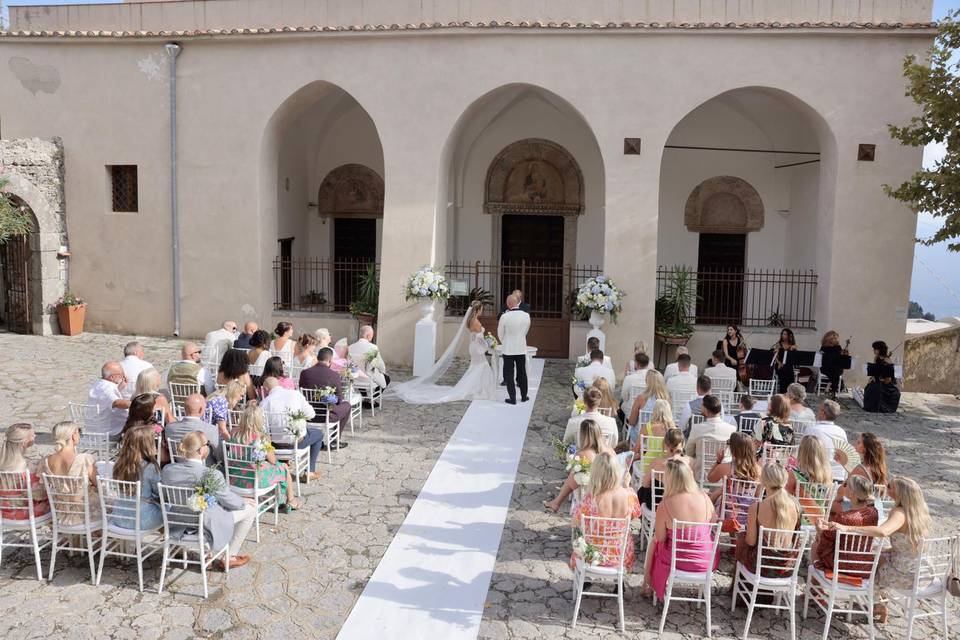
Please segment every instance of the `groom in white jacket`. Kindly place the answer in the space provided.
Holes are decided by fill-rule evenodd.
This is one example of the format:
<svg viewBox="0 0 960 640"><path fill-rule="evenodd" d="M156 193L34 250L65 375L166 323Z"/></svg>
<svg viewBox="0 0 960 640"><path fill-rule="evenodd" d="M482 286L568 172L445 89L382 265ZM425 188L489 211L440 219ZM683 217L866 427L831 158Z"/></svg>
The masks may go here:
<svg viewBox="0 0 960 640"><path fill-rule="evenodd" d="M528 401L528 384L526 370L526 358L527 350L526 337L531 322L529 314L519 308L519 299L512 294L506 298L507 311L500 317L497 333L501 344L504 377L509 398L504 401L509 404L516 404L516 387L519 386L522 402ZM516 383L513 377L516 369Z"/></svg>

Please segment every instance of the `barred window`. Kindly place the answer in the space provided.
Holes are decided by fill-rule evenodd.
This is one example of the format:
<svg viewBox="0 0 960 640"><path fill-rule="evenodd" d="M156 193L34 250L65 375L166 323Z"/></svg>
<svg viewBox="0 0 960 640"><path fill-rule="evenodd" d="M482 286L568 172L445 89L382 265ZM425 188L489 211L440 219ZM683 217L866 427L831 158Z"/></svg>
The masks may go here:
<svg viewBox="0 0 960 640"><path fill-rule="evenodd" d="M138 190L137 165L111 165L107 167L110 178L112 197L112 212L138 212Z"/></svg>

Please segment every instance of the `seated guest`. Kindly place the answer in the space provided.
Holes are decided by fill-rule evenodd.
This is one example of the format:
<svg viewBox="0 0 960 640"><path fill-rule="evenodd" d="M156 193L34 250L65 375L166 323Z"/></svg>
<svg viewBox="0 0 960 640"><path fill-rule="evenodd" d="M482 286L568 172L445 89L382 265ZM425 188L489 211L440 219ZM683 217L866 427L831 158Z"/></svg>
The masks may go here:
<svg viewBox="0 0 960 640"><path fill-rule="evenodd" d="M171 384L199 384L201 393L207 394L212 393L215 388L214 380L208 371L201 363L202 350L195 343L187 342L181 347L181 359L170 366L167 372L165 386L169 389Z"/></svg>
<svg viewBox="0 0 960 640"><path fill-rule="evenodd" d="M705 419L704 421L691 426L689 438L686 447L686 453L694 459L698 459L700 454L700 442L705 438L726 442L736 430L734 426L724 421L721 417L721 404L718 398L712 395L707 395L702 399L701 412Z"/></svg>
<svg viewBox="0 0 960 640"><path fill-rule="evenodd" d="M155 434L161 430L161 425L156 412L156 395L147 393L136 395L132 398L125 423L121 432L121 441L131 429L148 426Z"/></svg>
<svg viewBox="0 0 960 640"><path fill-rule="evenodd" d="M931 532L933 523L920 486L912 479L903 476L893 478L888 486L888 494L894 501L894 506L885 521L877 526L844 525L838 522L830 522L823 526L838 531L855 533L882 538L889 538L890 551L882 556L875 578L882 597L888 589L909 591L913 589L916 579L916 569L925 537ZM877 605L874 612L880 622L885 622L887 613L885 606Z"/></svg>
<svg viewBox="0 0 960 640"><path fill-rule="evenodd" d="M626 374L621 383L620 398L620 407L618 411L618 416L622 422L626 422L626 415L632 408L634 400L642 393L646 386L646 380L649 362L649 356L645 353L637 353L632 363L636 366L635 370Z"/></svg>
<svg viewBox="0 0 960 640"><path fill-rule="evenodd" d="M787 491L793 495L798 495L798 482L826 485L832 484L833 479L832 468L821 443L814 437L807 435L801 439L797 455L796 465L791 469L791 473L786 486Z"/></svg>
<svg viewBox="0 0 960 640"><path fill-rule="evenodd" d="M764 488L764 499L749 505L746 529L738 534L735 551L736 561L751 573L757 574L757 565L760 528L794 531L799 531L801 526L801 509L796 499L784 489L788 479L788 473L782 465L775 463L768 463L761 472L761 482ZM793 562L800 561L799 557L785 554L782 561L782 568L764 567L761 573L762 577L775 578L787 577L792 574ZM788 546L789 540L764 540L765 546Z"/></svg>
<svg viewBox="0 0 960 640"><path fill-rule="evenodd" d="M257 332L259 328L257 323L252 321L247 321L244 325L243 331L232 344L233 348L238 349L251 349L250 342L253 335Z"/></svg>
<svg viewBox="0 0 960 640"><path fill-rule="evenodd" d="M700 489L689 466L678 460L671 460L666 463L663 498L657 507L654 534L655 543L648 546L645 563L644 587L641 594L648 597L652 592L662 601L671 571L672 536L675 521L698 523L703 526L694 526L695 531L691 532L698 542L684 545L682 556L678 551L676 569L680 571L703 572L716 567L718 557L715 553L709 525L717 520L714 506L704 491Z"/></svg>
<svg viewBox="0 0 960 640"><path fill-rule="evenodd" d="M840 405L833 400L823 399L819 405L816 422L813 427L808 428L805 434L816 437L823 446L828 458L831 462L834 481L841 482L846 478L846 470L835 458L834 454L836 447L833 439L835 438L843 441L847 441L846 433L843 428L835 424L835 420L840 416Z"/></svg>
<svg viewBox="0 0 960 640"><path fill-rule="evenodd" d="M142 530L147 531L158 529L162 524L162 514L159 503L159 491L157 485L160 479L160 472L157 462L156 439L149 429L134 429L127 434L122 441L118 455L112 470L113 479L128 482L140 482L140 525ZM133 520L135 504L121 504L119 509L113 512L121 518L114 517L110 519L110 525L121 528L133 529L135 524Z"/></svg>
<svg viewBox="0 0 960 640"><path fill-rule="evenodd" d="M707 476L707 483L718 484L726 478L736 480L745 480L755 482L760 481L761 468L757 461L755 449L752 439L746 434L735 432L730 435L727 449L729 453L722 449L717 452L716 461ZM722 488L717 488L711 494L711 500L715 501L721 496Z"/></svg>
<svg viewBox="0 0 960 640"><path fill-rule="evenodd" d="M312 367L316 362L316 352L319 347L319 340L313 335L305 333L301 335L294 348L294 354L292 364L302 369Z"/></svg>
<svg viewBox="0 0 960 640"><path fill-rule="evenodd" d="M584 393L583 400L586 410L584 414L569 418L562 440L566 443L573 443L579 432L582 421L588 419L595 421L599 426L604 438L611 448L615 447L619 440L619 431L615 419L602 414L598 411L601 400L601 395L598 389L591 387Z"/></svg>
<svg viewBox="0 0 960 640"><path fill-rule="evenodd" d="M228 557L220 561L221 569L240 567L249 562L249 555L239 555L242 545L257 516L257 510L253 501L240 496L229 489L221 472L204 466L204 460L211 458L209 449L213 446L203 431L194 431L186 434L180 442L179 451L182 461L166 465L161 471L161 482L165 485L193 488L208 474L213 475L223 489L214 495L215 501L206 508L203 519L204 534L212 552L229 546ZM170 534L177 539L189 532L181 528L174 528Z"/></svg>
<svg viewBox="0 0 960 640"><path fill-rule="evenodd" d="M294 482L288 465L277 462L275 450L271 447L266 447L266 459L258 464L254 470L252 465L241 465L235 476L231 465L230 486L248 490L254 488L267 489L277 485L277 496L280 505L285 507L287 513L300 508L300 501L295 496ZM228 439L227 444L251 445L271 442L266 430L265 412L254 404L245 409L237 427Z"/></svg>
<svg viewBox="0 0 960 640"><path fill-rule="evenodd" d="M577 441L578 445L576 455L589 462L593 462L597 454L605 451L613 454L613 449L604 438L596 421L589 419L581 420ZM561 488L560 492L554 500L550 501L544 500L543 504L549 510L556 513L569 495L579 487L575 479L575 473L571 471Z"/></svg>
<svg viewBox="0 0 960 640"><path fill-rule="evenodd" d="M145 355L143 347L141 343L134 341L126 344L124 348L124 359L119 362L123 370L125 379L127 383L122 390L121 393L124 399L130 399L134 393L134 385L137 383L140 373L148 369L152 368L152 365L144 360Z"/></svg>
<svg viewBox="0 0 960 640"><path fill-rule="evenodd" d="M42 471L38 461L27 461L25 454L34 444L36 436L33 426L26 423L16 423L6 429L2 448L0 448L0 472L28 472L33 502L33 515L37 517L45 515L51 510L41 476ZM0 488L0 518L11 520L29 520L30 514L21 501L10 499L22 497L19 492Z"/></svg>
<svg viewBox="0 0 960 640"><path fill-rule="evenodd" d="M756 427L753 436L759 445L766 443L777 445L793 445L795 440L794 433L789 421L789 404L785 396L777 394L771 397L768 403L768 413Z"/></svg>
<svg viewBox="0 0 960 640"><path fill-rule="evenodd" d="M712 381L707 375L701 375L696 378L696 397L687 402L683 408L679 424L684 430L689 435L693 415L702 416L701 409L703 398L711 392L712 388ZM721 419L722 417L722 402L721 404Z"/></svg>
<svg viewBox="0 0 960 640"><path fill-rule="evenodd" d="M229 439L231 424L229 412L241 408L241 401L246 393L246 387L242 381L234 379L208 397L204 420L218 428L221 440Z"/></svg>
<svg viewBox="0 0 960 640"><path fill-rule="evenodd" d="M158 416L158 420L164 424L173 421L175 417L170 403L166 396L159 392L162 382L162 378L158 371L153 367L149 367L141 372L136 380L134 396L145 395L151 395L154 399L154 409Z"/></svg>
<svg viewBox="0 0 960 640"><path fill-rule="evenodd" d="M92 432L103 433L110 433L110 441L118 441L125 422L130 401L122 397L122 389L127 385L122 368L118 362L108 362L101 368L101 378L91 388L88 395L88 404L97 406L99 410L97 418L88 419L86 427Z"/></svg>
<svg viewBox="0 0 960 640"><path fill-rule="evenodd" d="M214 349L214 356L218 360L227 349L231 348L239 336L236 321L228 320L223 322L221 328L210 332L205 335L204 346Z"/></svg>
<svg viewBox="0 0 960 640"><path fill-rule="evenodd" d="M832 511L829 518L829 522L834 522L846 526L874 526L878 524L879 514L874 505L875 498L873 485L864 476L851 476L846 481L846 494L849 500L848 509L837 509ZM825 523L818 526L818 532L812 548L812 555L816 568L825 572L834 570L834 559L836 547L836 529L827 527Z"/></svg>
<svg viewBox="0 0 960 640"><path fill-rule="evenodd" d="M676 394L686 394L692 397L696 391L697 374L695 365L691 365L691 360L689 354L681 354L678 358L677 366L679 371L670 377L665 377L667 390L671 395Z"/></svg>
<svg viewBox="0 0 960 640"><path fill-rule="evenodd" d="M390 382L390 376L386 374L386 369L382 358L378 353L373 360L368 361L368 354L375 350L379 351L377 346L371 341L375 338L372 326L366 325L360 328L358 341L348 347L349 359L362 371L366 372L374 382L381 388L386 388Z"/></svg>
<svg viewBox="0 0 960 640"><path fill-rule="evenodd" d="M217 385L226 385L233 381L238 381L244 385L246 396L248 400L252 400L256 398L255 388L249 372L250 368L247 352L237 349L229 349L222 357L218 371L216 381Z"/></svg>
<svg viewBox="0 0 960 640"><path fill-rule="evenodd" d="M735 416L735 420L738 431L742 430L741 425L741 419L746 418L751 418L762 419L763 416L759 413L753 410L755 405L755 399L747 394L743 394L740 398L739 403L739 413Z"/></svg>
<svg viewBox="0 0 960 640"><path fill-rule="evenodd" d="M616 377L613 369L604 364L604 353L598 349L591 352L590 357L590 363L585 366L576 368L574 375L578 380L581 380L589 386L599 377L604 377L612 388L616 383Z"/></svg>
<svg viewBox="0 0 960 640"><path fill-rule="evenodd" d="M636 438L631 443L635 461L642 461L644 468L660 455L662 451L662 439L670 429L676 428L669 402L661 399L656 401L649 421L638 427ZM641 451L641 440L640 435L646 436L648 451Z"/></svg>
<svg viewBox="0 0 960 640"><path fill-rule="evenodd" d="M698 374L698 369L696 365L691 363L688 347L684 346L679 346L676 350L677 361L667 365L664 372L664 378L668 381L673 377L678 375L681 371L680 365L684 355L687 365L685 370L689 371L690 375L695 379Z"/></svg>
<svg viewBox="0 0 960 640"><path fill-rule="evenodd" d="M97 490L97 474L96 459L93 454L77 452L77 447L80 441L80 427L75 423L67 421L56 424L52 431L55 451L42 460L42 474L85 479L85 487L89 502L89 514L92 522L100 521L100 506ZM71 502L82 503L83 497L82 493L74 493L72 484L64 483L60 486L55 486L55 491L61 494L60 499L65 499L69 493ZM83 516L78 513L68 513L59 515L59 525L76 525L83 524Z"/></svg>
<svg viewBox="0 0 960 640"><path fill-rule="evenodd" d="M722 362L732 369L736 372L745 359L746 351L746 344L743 336L739 328L735 325L728 325L723 339L717 343L716 349L720 351L719 359L715 351L713 358L713 363ZM738 352L743 349L743 356Z"/></svg>
<svg viewBox="0 0 960 640"><path fill-rule="evenodd" d="M601 350L600 341L598 337L590 337L587 341L587 348L585 354L578 358L578 366L585 366L589 365L592 359L591 355L594 350ZM608 356L604 355L602 364L603 366L611 369L613 368L611 358Z"/></svg>
<svg viewBox="0 0 960 640"><path fill-rule="evenodd" d="M789 421L798 420L805 422L815 422L816 418L813 410L805 405L806 391L802 384L794 382L788 385L785 395L789 405Z"/></svg>
<svg viewBox="0 0 960 640"><path fill-rule="evenodd" d="M293 380L285 375L286 373L282 357L276 356L271 356L266 362L263 370L262 379L269 377L275 378L280 386L286 389L292 390L296 390L297 386Z"/></svg>
<svg viewBox="0 0 960 640"><path fill-rule="evenodd" d="M838 331L830 330L825 333L822 339L820 351L822 360L820 374L827 378L829 384L827 393L831 398L835 398L840 389L843 367L842 358L849 355L848 351L840 346L840 337Z"/></svg>
<svg viewBox="0 0 960 640"><path fill-rule="evenodd" d="M637 341L634 345L634 350L633 357L627 360L624 373L625 376L629 374L653 368L645 342L641 341ZM641 354L646 357L642 361L637 359Z"/></svg>
<svg viewBox="0 0 960 640"><path fill-rule="evenodd" d="M247 358L250 369L250 374L255 387L259 378L262 377L263 369L266 362L272 355L269 350L269 346L271 341L270 334L263 330L259 330L250 338L250 349L247 353Z"/></svg>
<svg viewBox="0 0 960 640"><path fill-rule="evenodd" d="M686 465L693 474L694 466L694 460L684 453L685 443L682 431L673 427L667 431L662 442L662 450L657 457L645 465L644 472L641 482L641 487L638 491L638 497L642 505L649 511L652 507L653 471L664 472L669 461L678 461Z"/></svg>
<svg viewBox="0 0 960 640"><path fill-rule="evenodd" d="M890 356L886 343L882 341L877 341L872 344L875 356L874 364L879 370L879 375L873 377L861 393L859 389L853 389L852 394L856 402L867 412L886 413L895 413L899 407L900 397L900 391L896 383L895 366Z"/></svg>
<svg viewBox="0 0 960 640"><path fill-rule="evenodd" d="M623 486L621 478L623 472L615 454L609 451L603 451L596 456L591 466L589 485L585 489L583 498L572 514L572 525L576 528L581 528L581 516L609 518L631 519L640 517L640 506L633 491ZM629 572L633 565L635 543L633 534L628 534L626 541L624 565ZM619 566L619 554L605 553L601 566ZM570 560L571 567L577 566L578 558L573 553ZM591 540L590 536L585 536L585 541L589 544L600 544L599 540ZM612 532L606 530L607 536Z"/></svg>
<svg viewBox="0 0 960 640"><path fill-rule="evenodd" d="M328 329L324 328L318 328L314 333L314 337L318 340L317 353L321 349L329 346L332 340L331 335Z"/></svg>
<svg viewBox="0 0 960 640"><path fill-rule="evenodd" d="M732 380L735 388L737 376L737 369L726 364L723 350L715 350L712 355L713 365L705 369L704 374L713 381L720 380Z"/></svg>
<svg viewBox="0 0 960 640"><path fill-rule="evenodd" d="M184 419L168 424L164 427L164 437L182 440L190 433L198 432L203 434L206 441L210 444L205 461L207 465L213 466L221 462L222 452L219 428L203 420L206 410L206 402L202 395L192 394L184 400Z"/></svg>
<svg viewBox="0 0 960 640"><path fill-rule="evenodd" d="M641 394L636 398L625 423L630 427L630 440L633 441L637 438L641 412L652 412L656 400L664 400L670 404L671 399L662 375L658 371L651 369L646 372L646 386Z"/></svg>
<svg viewBox="0 0 960 640"><path fill-rule="evenodd" d="M617 404L612 389L606 379L602 377L598 377L591 386L600 391L601 399L598 409L602 410L611 417L617 416Z"/></svg>
<svg viewBox="0 0 960 640"><path fill-rule="evenodd" d="M837 492L837 501L841 502L847 495L846 487L852 477L858 476L866 479L873 485L886 486L889 476L884 447L882 443L876 435L870 432L864 432L857 437L853 444L854 449L861 456L861 462L847 475L847 483L839 488ZM836 450L833 458L846 468L849 460L844 452Z"/></svg>
<svg viewBox="0 0 960 640"><path fill-rule="evenodd" d="M349 399L344 397L341 378L331 367L331 362L333 358L333 350L327 347L319 351L317 364L301 373L300 384L300 389L321 389L325 387L332 387L335 391L338 401L337 405L330 405L328 409L329 421L334 422L339 422L341 426L341 439L344 422L348 417L350 410ZM347 444L341 441L338 446L343 447Z"/></svg>
<svg viewBox="0 0 960 640"><path fill-rule="evenodd" d="M283 388L274 377L266 377L263 384L264 398L260 405L263 412L269 417L273 414L281 414L302 412L309 420L313 420L316 416L315 408L308 402L300 391ZM324 449L324 433L320 428L308 427L306 435L297 442L297 449L310 449L309 455L308 476L309 480L315 480L320 478L320 473L316 471L316 462L320 452ZM277 447L292 447L292 438L288 444L278 441L274 443ZM302 388L320 388L333 385L316 383L316 387L307 386ZM346 447L347 443L341 442L340 447ZM334 408L331 408L331 417L334 413ZM318 376L314 375L311 380Z"/></svg>
<svg viewBox="0 0 960 640"><path fill-rule="evenodd" d="M274 332L276 337L271 343L269 348L271 352L275 354L280 353L288 353L292 356L295 342L293 338L294 326L288 322L279 322L276 327Z"/></svg>

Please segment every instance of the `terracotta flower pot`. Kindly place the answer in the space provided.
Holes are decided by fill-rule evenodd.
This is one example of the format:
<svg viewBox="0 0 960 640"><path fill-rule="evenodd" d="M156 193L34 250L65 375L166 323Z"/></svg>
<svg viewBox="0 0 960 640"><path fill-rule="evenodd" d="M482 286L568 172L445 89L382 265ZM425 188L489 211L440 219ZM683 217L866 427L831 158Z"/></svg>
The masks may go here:
<svg viewBox="0 0 960 640"><path fill-rule="evenodd" d="M83 332L86 305L82 305L68 306L65 305L57 307L57 316L62 335L72 336Z"/></svg>

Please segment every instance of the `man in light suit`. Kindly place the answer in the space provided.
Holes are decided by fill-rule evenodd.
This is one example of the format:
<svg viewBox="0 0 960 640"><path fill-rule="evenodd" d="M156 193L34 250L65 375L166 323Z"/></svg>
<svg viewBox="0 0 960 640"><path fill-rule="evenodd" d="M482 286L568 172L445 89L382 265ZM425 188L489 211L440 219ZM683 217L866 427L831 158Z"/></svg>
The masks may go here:
<svg viewBox="0 0 960 640"><path fill-rule="evenodd" d="M187 434L181 442L184 458L181 462L168 464L161 470L161 484L180 487L194 487L200 483L205 474L214 474L220 481L222 489L215 494L216 504L209 505L204 513L204 532L214 552L229 546L228 556L219 562L222 570L226 562L231 569L249 563L250 555L239 555L240 548L256 518L257 510L252 500L244 498L230 490L219 471L205 467L204 460L209 454L210 443L203 432L195 431ZM178 537L184 535L185 531L175 530L170 533Z"/></svg>
<svg viewBox="0 0 960 640"><path fill-rule="evenodd" d="M606 379L612 390L616 386L616 375L613 369L604 364L604 355L602 351L598 349L594 349L589 356L591 360L589 365L575 369L575 377L585 382L589 387L598 378L602 377Z"/></svg>
<svg viewBox="0 0 960 640"><path fill-rule="evenodd" d="M695 378L698 374L698 366L689 361L689 352L687 347L683 346L679 346L676 351L677 361L667 365L664 371L664 377L665 381L669 381L673 377L680 373L679 363L680 365L681 356L688 355L688 372Z"/></svg>
<svg viewBox="0 0 960 640"><path fill-rule="evenodd" d="M379 348L372 341L374 337L374 329L368 325L360 327L358 341L348 347L348 357L357 367L366 372L377 385L384 389L390 382L390 377L386 373L383 361L379 354L373 362L366 363L366 354Z"/></svg>
<svg viewBox="0 0 960 640"><path fill-rule="evenodd" d="M519 308L519 299L512 293L506 300L507 310L500 319L497 332L501 344L503 365L503 372L509 397L504 401L509 404L516 404L516 387L519 386L522 402L528 401L528 384L526 370L526 358L527 350L526 337L531 322L529 314ZM516 382L513 378L516 369Z"/></svg>

